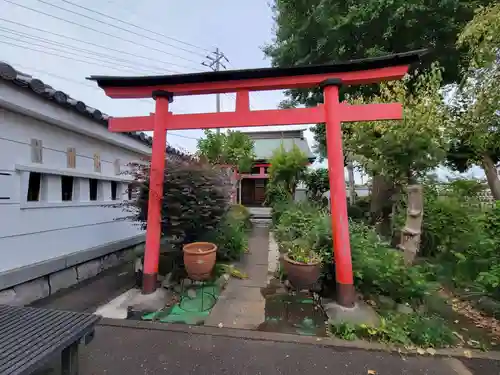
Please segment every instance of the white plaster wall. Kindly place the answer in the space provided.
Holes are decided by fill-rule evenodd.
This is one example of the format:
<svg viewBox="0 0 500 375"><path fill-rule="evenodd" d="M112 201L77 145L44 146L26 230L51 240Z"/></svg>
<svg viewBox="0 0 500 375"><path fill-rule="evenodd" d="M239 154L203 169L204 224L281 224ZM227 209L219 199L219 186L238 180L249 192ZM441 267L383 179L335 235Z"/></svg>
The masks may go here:
<svg viewBox="0 0 500 375"><path fill-rule="evenodd" d="M80 199L75 202L60 202L60 178L56 175L45 175L50 202L30 202L29 208L25 205L28 173L16 169L16 165L34 165L31 161L31 139L40 139L43 144L43 163L38 165L43 168L67 170L67 147L76 147L76 165L75 172L93 174L94 170L93 154L99 152L101 160L101 179L116 178L114 164L115 159L120 159L123 171L128 162L142 158L147 155L141 151L143 144L123 135L109 133L118 140L112 144L101 137L97 139L56 126L48 122L2 108L0 103L0 198L10 198L0 200L0 272L48 260L57 257L137 236L143 232L131 221L116 221L115 219L126 216L122 209L108 207L112 203L118 203L111 200L111 183L106 181L102 183L102 200L98 202L90 202L88 196L88 178L74 179L80 188ZM127 181L118 182L119 199L126 199ZM90 131L94 125L97 132L105 129L103 125L94 123L80 116ZM137 152L132 151L133 147L127 148L118 146L122 140L119 138L126 138L123 142L136 142L135 148Z"/></svg>

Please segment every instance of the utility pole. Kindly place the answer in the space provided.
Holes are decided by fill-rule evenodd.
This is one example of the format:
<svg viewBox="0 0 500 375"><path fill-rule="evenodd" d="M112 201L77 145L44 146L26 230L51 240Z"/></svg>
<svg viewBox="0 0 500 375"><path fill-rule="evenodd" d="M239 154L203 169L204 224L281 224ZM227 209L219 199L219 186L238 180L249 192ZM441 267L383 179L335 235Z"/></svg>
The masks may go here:
<svg viewBox="0 0 500 375"><path fill-rule="evenodd" d="M230 62L229 61L222 51L221 51L217 47L214 53L213 51L213 55L207 55L206 57L209 61L202 62L202 65L206 66L210 68L214 71L220 71L221 67L227 69L225 65L222 62L222 60L226 60L226 62ZM220 95L218 92L216 95L216 112L220 112L221 108ZM217 134L220 134L220 128L216 129Z"/></svg>

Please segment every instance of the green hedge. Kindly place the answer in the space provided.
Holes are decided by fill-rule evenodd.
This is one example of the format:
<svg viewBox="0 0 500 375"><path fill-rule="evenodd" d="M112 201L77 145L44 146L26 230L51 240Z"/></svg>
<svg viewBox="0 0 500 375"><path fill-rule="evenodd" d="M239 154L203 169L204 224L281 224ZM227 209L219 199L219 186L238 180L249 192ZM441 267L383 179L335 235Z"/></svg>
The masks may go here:
<svg viewBox="0 0 500 375"><path fill-rule="evenodd" d="M240 259L241 257L248 248L248 232L251 228L250 214L244 206L238 205L233 205L226 213L214 231L207 234L204 240L215 243L218 247L217 254L217 259L220 261L232 261Z"/></svg>
<svg viewBox="0 0 500 375"><path fill-rule="evenodd" d="M398 302L413 302L418 303L435 288L434 284L428 281L429 277L426 268L417 265L409 267L405 265L402 253L381 240L373 228L362 222L355 222L351 220L349 224L353 267L356 288L366 294L380 294L389 296ZM312 249L323 257L325 264L331 262L333 255L333 242L330 216L327 211L313 204L305 202L291 203L278 207L279 211L273 212L276 218L275 235L278 244L299 239L308 243Z"/></svg>

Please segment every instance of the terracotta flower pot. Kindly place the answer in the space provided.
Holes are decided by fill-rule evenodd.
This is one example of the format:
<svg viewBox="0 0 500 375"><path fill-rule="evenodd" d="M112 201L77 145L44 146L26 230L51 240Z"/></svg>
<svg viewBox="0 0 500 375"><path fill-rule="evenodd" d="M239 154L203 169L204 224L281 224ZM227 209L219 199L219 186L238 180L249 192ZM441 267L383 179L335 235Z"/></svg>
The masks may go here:
<svg viewBox="0 0 500 375"><path fill-rule="evenodd" d="M217 247L214 243L200 242L193 243L190 243L183 246L183 257L186 270L190 279L200 281L206 280L210 278L216 261L216 253Z"/></svg>
<svg viewBox="0 0 500 375"><path fill-rule="evenodd" d="M321 262L319 261L312 263L307 264L295 261L289 258L286 253L283 257L285 270L287 274L287 277L292 286L298 290L309 289L316 283L320 276L321 272Z"/></svg>

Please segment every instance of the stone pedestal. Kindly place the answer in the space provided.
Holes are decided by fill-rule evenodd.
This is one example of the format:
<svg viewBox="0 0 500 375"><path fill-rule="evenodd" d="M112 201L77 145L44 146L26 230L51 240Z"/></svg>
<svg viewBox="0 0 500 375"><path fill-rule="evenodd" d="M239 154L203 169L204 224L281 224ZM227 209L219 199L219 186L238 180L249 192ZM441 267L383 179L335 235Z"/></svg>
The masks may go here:
<svg viewBox="0 0 500 375"><path fill-rule="evenodd" d="M366 324L367 325L377 327L380 323L380 318L373 308L362 301L357 301L354 307L348 308L342 306L333 301L328 302L323 304L324 311L328 317L329 324L335 325L343 323L348 323L356 325Z"/></svg>

